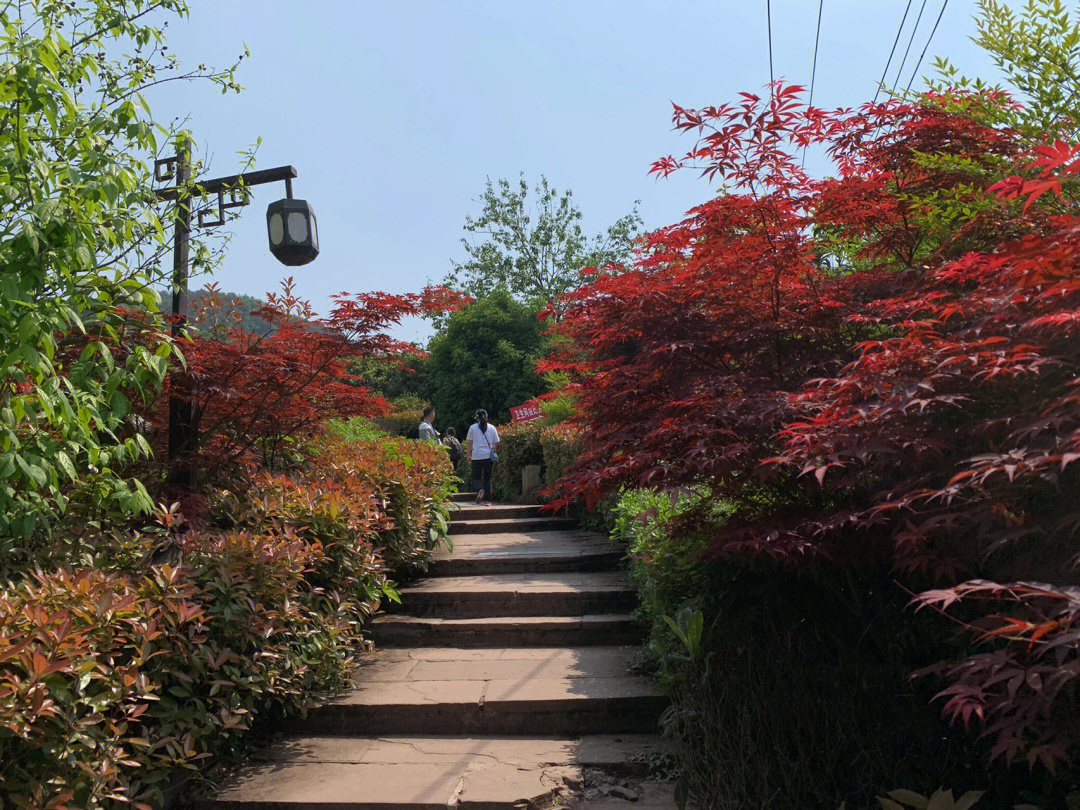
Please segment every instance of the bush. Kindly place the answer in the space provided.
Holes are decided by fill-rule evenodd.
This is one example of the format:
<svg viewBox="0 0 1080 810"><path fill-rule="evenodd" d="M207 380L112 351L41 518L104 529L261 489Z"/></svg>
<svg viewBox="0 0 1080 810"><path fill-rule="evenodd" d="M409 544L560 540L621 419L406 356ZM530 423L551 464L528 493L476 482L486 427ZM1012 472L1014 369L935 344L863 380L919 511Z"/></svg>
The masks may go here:
<svg viewBox="0 0 1080 810"><path fill-rule="evenodd" d="M544 415L546 425L558 425L570 419L577 411L577 401L575 397L563 393L555 396L550 396L540 402L540 407Z"/></svg>
<svg viewBox="0 0 1080 810"><path fill-rule="evenodd" d="M545 483L551 487L567 472L584 449L584 434L576 428L569 427L564 424L544 428L541 433L541 442Z"/></svg>
<svg viewBox="0 0 1080 810"><path fill-rule="evenodd" d="M526 465L543 465L543 449L541 443L542 424L538 421L508 425L498 428L500 439L498 451L499 460L495 467L493 483L499 500L520 501L525 497L522 488L522 471Z"/></svg>
<svg viewBox="0 0 1080 810"><path fill-rule="evenodd" d="M362 441L347 443L328 441L319 444L312 463L312 474L334 482L349 492L359 481L372 487L376 498L381 499L388 522L379 529L377 543L388 568L401 576L426 569L427 560L447 534L449 497L457 488L453 469L445 448L433 442L389 438L377 441Z"/></svg>
<svg viewBox="0 0 1080 810"><path fill-rule="evenodd" d="M613 523L612 536L626 545L630 562L630 575L639 592L640 602L639 613L652 631L652 640L658 654L672 637L663 616L674 616L681 610L688 608L699 610L705 607L704 600L708 594L705 571L696 557L708 545L708 536L701 533L675 533L671 531L671 521L699 501L699 494L693 493L677 496L646 490L628 490L621 494L612 511Z"/></svg>
<svg viewBox="0 0 1080 810"><path fill-rule="evenodd" d="M387 415L374 418L373 423L381 430L390 435L403 437L407 436L418 427L423 414L421 409L415 410L399 410Z"/></svg>
<svg viewBox="0 0 1080 810"><path fill-rule="evenodd" d="M631 577L641 598L639 613L650 629L650 648L658 675L673 699L664 724L680 766L680 791L698 807L715 809L780 806L835 809L843 800L856 807L869 806L883 785L905 784L928 788L944 783L977 788L959 766L965 746L945 736L947 728L928 699L905 674L932 661L937 651L930 632L917 636L917 626L903 621L906 598L896 592L885 569L870 578L822 566L812 574L796 574L773 563L730 561L704 563L701 556L728 515L721 508L703 525L699 510L710 494L701 488L677 496L646 490L624 490L613 510L614 537L628 545Z"/></svg>
<svg viewBox="0 0 1080 810"><path fill-rule="evenodd" d="M0 798L41 807L96 807L157 798L178 767L195 770L206 758L234 750L241 732L260 714L299 711L313 692L342 685L360 625L347 610L333 610L304 582L305 571L322 560L320 547L287 536L235 533L192 535L179 541L179 564L151 566L143 576L87 570L37 574L0 598L0 756L5 764Z"/></svg>
<svg viewBox="0 0 1080 810"><path fill-rule="evenodd" d="M378 427L372 419L361 417L354 417L347 419L335 420L324 425L329 436L345 441L376 440L388 435L385 431Z"/></svg>
<svg viewBox="0 0 1080 810"><path fill-rule="evenodd" d="M189 531L176 512L159 512L160 527L150 531L98 535L86 569L39 572L0 593L0 762L4 762L0 806L99 808L158 800L179 769L203 770L211 758L238 753L253 721L280 718L303 710L315 694L344 685L354 653L367 647L362 628L384 597L397 598L389 573L421 569L446 530L446 499L452 489L451 467L440 446L396 439L347 443L324 437L301 476L261 473L240 492L216 492L205 510L211 529Z"/></svg>

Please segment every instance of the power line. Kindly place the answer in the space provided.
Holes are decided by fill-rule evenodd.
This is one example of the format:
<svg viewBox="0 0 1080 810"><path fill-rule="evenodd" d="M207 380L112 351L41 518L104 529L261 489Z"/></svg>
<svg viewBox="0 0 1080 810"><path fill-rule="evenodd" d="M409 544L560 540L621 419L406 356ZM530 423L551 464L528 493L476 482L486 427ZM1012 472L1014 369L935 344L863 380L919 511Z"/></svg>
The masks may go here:
<svg viewBox="0 0 1080 810"><path fill-rule="evenodd" d="M772 96L773 90L772 85L774 82L773 57L771 18L771 0L767 0L767 14L768 36L769 61L770 77L770 96Z"/></svg>
<svg viewBox="0 0 1080 810"><path fill-rule="evenodd" d="M920 10L910 36L909 41L892 87L891 93L895 94L896 87L903 70L908 55L924 11L925 10L926 0L922 0Z"/></svg>
<svg viewBox="0 0 1080 810"><path fill-rule="evenodd" d="M875 103L884 84L887 72L893 57L907 17L910 9L912 0L907 0L907 4L890 53L876 92L873 101Z"/></svg>
<svg viewBox="0 0 1080 810"><path fill-rule="evenodd" d="M918 70L942 18L946 7L949 0L944 0L941 9L925 46L921 54L910 79L905 92L910 92L911 87L918 72Z"/></svg>
<svg viewBox="0 0 1080 810"><path fill-rule="evenodd" d="M813 96L816 77L816 67L821 26L823 4L823 0L819 0L819 10L815 40L811 82L808 105L808 109L812 106ZM806 147L804 144L801 167L805 167Z"/></svg>
<svg viewBox="0 0 1080 810"><path fill-rule="evenodd" d="M823 0L819 0L819 10L816 33L814 51L812 73L808 106L812 106L814 87L816 76L816 67L821 26Z"/></svg>

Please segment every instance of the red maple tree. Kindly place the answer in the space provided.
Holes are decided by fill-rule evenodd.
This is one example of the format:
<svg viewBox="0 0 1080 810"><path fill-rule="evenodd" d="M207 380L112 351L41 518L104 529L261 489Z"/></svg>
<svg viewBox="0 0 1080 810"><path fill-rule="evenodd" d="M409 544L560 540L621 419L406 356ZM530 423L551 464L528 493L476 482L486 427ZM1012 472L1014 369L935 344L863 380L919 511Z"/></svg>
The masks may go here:
<svg viewBox="0 0 1080 810"><path fill-rule="evenodd" d="M365 387L362 379L349 371L349 360L377 356L391 363L423 352L413 344L390 337L385 330L407 316L426 316L461 307L465 297L441 287L429 287L420 293L395 295L379 292L335 295L330 315L321 318L295 292L292 278L284 280L281 293L269 293L263 306L251 314L268 325L264 330L243 329L237 300L208 287L191 319L193 329L180 343L192 385L193 417L201 436L199 466L209 472L254 461L256 452L271 463L287 439L316 430L327 418L384 415L390 405ZM160 445L167 434L169 383L149 413Z"/></svg>
<svg viewBox="0 0 1080 810"><path fill-rule="evenodd" d="M994 125L993 106L1013 103L999 92L930 94L912 103L893 101L829 113L804 107L797 88L776 84L765 99L745 93L737 104L700 110L674 109L675 128L699 134L687 155L656 162L660 175L691 165L725 183L725 193L690 212L687 220L648 236L633 267L593 269L585 286L568 296L554 332L564 338L544 368L575 374L587 450L555 490L557 504L596 499L625 485L706 491L700 514L731 514L715 534L708 556L763 555L797 566L889 564L913 583L931 576L947 587L918 596L917 602L944 611L961 599L997 606L981 619L963 619L991 647L939 668L954 681L943 692L947 714L964 721L982 718L997 741L991 755L1052 764L1080 744L1073 719L1080 679L1080 603L1068 587L1080 520L1080 409L1076 391L1080 381L1080 227L1071 186L1080 149L1063 143L1039 147L1031 158L1020 135ZM835 162L836 176L817 182L801 169L799 151L822 145ZM1044 582L1025 591L1019 579Z"/></svg>

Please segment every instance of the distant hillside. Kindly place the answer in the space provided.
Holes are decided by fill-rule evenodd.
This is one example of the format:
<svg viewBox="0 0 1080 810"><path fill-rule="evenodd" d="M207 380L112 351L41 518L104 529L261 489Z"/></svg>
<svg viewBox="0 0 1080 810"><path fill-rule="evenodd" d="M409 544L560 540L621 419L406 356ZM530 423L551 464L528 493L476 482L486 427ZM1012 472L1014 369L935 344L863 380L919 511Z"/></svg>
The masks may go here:
<svg viewBox="0 0 1080 810"><path fill-rule="evenodd" d="M252 314L262 307L263 302L259 299L249 295L219 291L218 295L226 300L236 300L231 308L240 312L242 316L239 326L246 331L262 335L268 334L274 330L274 326L268 322ZM194 308L204 304L208 294L203 289L190 293L190 306ZM162 301L160 310L164 313L171 313L172 301L171 291L162 291L161 295ZM227 311L223 308L220 313L223 320Z"/></svg>

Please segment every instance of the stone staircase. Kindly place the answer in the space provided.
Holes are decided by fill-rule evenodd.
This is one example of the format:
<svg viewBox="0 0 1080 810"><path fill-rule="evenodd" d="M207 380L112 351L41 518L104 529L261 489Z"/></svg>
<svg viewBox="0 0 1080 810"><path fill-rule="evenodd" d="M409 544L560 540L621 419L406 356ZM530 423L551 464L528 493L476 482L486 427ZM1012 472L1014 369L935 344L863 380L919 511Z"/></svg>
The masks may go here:
<svg viewBox="0 0 1080 810"><path fill-rule="evenodd" d="M207 810L298 808L385 810L519 810L569 804L584 807L630 806L614 796L638 797L605 774L641 773L658 749L657 724L666 702L648 678L629 671L642 633L630 614L636 597L617 565L622 552L605 537L580 530L567 518L544 516L532 506L474 506L464 494L450 525L455 551L437 555L429 577L403 589L401 610L377 617L372 628L376 649L357 669L352 689L312 711L291 733L200 805ZM670 807L670 792L652 786L636 806Z"/></svg>

